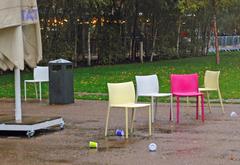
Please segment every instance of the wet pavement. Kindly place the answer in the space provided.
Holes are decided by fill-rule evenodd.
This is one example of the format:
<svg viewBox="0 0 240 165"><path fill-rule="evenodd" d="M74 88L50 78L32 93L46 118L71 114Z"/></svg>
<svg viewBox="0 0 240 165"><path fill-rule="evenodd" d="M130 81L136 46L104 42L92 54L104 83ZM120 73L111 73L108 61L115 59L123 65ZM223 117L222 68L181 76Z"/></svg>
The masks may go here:
<svg viewBox="0 0 240 165"><path fill-rule="evenodd" d="M23 114L27 116L40 117L47 117L62 116L65 121L65 129L61 131L58 127L47 130L38 131L35 136L28 139L24 132L12 133L0 132L0 165L80 165L78 164L94 165L104 164L105 165L136 164L141 165L151 164L186 165L210 165L240 164L240 115L237 117L230 117L230 113L233 111L240 114L240 104L225 104L225 114L221 113L220 105L216 104L212 105L213 112L209 113L206 106L205 123L195 120L195 108L193 104L187 105L183 104L181 108L180 124L175 124L175 110L174 113L174 121L169 123L169 108L168 104L158 104L157 118L153 126L153 135L148 138L148 115L146 110L142 109L136 112L136 118L134 134L129 136L129 139L115 135L115 129L125 129L125 120L124 111L117 109L112 110L110 116L108 137L104 137L104 132L107 107L107 102L103 101L77 101L73 104L61 105L48 105L47 100L40 102L36 100L22 102ZM0 116L10 115L14 115L14 102L11 100L0 100L1 107ZM157 144L157 148L156 152L148 152L148 146L151 142ZM99 144L97 149L90 149L88 145L89 141L95 141Z"/></svg>

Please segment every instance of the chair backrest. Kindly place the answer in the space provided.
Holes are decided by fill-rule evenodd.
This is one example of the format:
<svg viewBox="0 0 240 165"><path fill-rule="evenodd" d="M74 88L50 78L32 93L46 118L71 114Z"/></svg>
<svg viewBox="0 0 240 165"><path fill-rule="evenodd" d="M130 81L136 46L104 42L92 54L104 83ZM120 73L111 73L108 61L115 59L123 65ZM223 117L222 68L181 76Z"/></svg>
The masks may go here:
<svg viewBox="0 0 240 165"><path fill-rule="evenodd" d="M204 87L207 88L211 88L218 89L219 87L219 79L220 71L212 71L206 70L204 78Z"/></svg>
<svg viewBox="0 0 240 165"><path fill-rule="evenodd" d="M135 76L137 88L137 94L138 96L148 94L155 93L159 93L159 85L158 78L156 74L152 75L138 76Z"/></svg>
<svg viewBox="0 0 240 165"><path fill-rule="evenodd" d="M174 93L179 93L194 92L198 92L198 74L171 74L171 92Z"/></svg>
<svg viewBox="0 0 240 165"><path fill-rule="evenodd" d="M34 68L34 80L49 81L49 70L47 66L36 66L38 67Z"/></svg>
<svg viewBox="0 0 240 165"><path fill-rule="evenodd" d="M131 81L132 82L116 83L109 83L107 84L108 88L109 98L109 105L123 104L130 103L135 103L135 91L133 82Z"/></svg>

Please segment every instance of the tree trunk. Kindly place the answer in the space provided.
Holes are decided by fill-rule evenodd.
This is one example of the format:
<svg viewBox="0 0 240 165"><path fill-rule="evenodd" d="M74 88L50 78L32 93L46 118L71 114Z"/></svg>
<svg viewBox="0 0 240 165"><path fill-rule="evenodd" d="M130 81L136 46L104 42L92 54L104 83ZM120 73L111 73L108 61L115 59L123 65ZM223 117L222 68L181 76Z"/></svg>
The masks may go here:
<svg viewBox="0 0 240 165"><path fill-rule="evenodd" d="M203 41L202 46L202 52L201 53L205 56L206 56L208 52L208 48L210 48L208 46L210 33L209 30L208 25L204 25L203 29L204 29L203 33L202 34L202 39L203 37L202 43Z"/></svg>
<svg viewBox="0 0 240 165"><path fill-rule="evenodd" d="M85 60L85 51L86 53L85 44L86 46L85 39L86 39L85 36L86 35L85 32L85 26L83 23L82 28L82 60Z"/></svg>
<svg viewBox="0 0 240 165"><path fill-rule="evenodd" d="M210 24L210 28L207 35L208 35L207 38L207 50L206 50L208 54L208 51L211 45L211 26Z"/></svg>
<svg viewBox="0 0 240 165"><path fill-rule="evenodd" d="M152 50L151 55L150 61L152 62L153 61L153 57L155 54L155 48L157 36L157 29L156 27L155 32L153 38Z"/></svg>
<svg viewBox="0 0 240 165"><path fill-rule="evenodd" d="M141 41L140 44L140 60L142 64L143 62L143 56L144 52L143 49L143 41Z"/></svg>
<svg viewBox="0 0 240 165"><path fill-rule="evenodd" d="M132 53L132 60L135 61L136 57L136 50L137 52L136 47L136 34L137 26L138 12L138 0L135 0L135 10L134 17L133 28L132 43L132 51L131 49Z"/></svg>
<svg viewBox="0 0 240 165"><path fill-rule="evenodd" d="M144 41L143 43L144 37L144 32L145 24L143 23L141 23L141 33L140 31L141 35L140 48L140 60L142 64L144 61L144 57L143 59L144 53Z"/></svg>
<svg viewBox="0 0 240 165"><path fill-rule="evenodd" d="M196 25L198 26L197 39L197 49L196 50L197 56L201 56L201 52L202 48L201 50L202 43L201 45L202 42L200 38L201 33L201 29L200 24Z"/></svg>
<svg viewBox="0 0 240 165"><path fill-rule="evenodd" d="M129 59L131 62L133 51L132 53L133 48L132 50L133 45L133 41L131 37L130 39L130 44L129 55Z"/></svg>
<svg viewBox="0 0 240 165"><path fill-rule="evenodd" d="M77 25L78 27L77 22L75 22L75 35L74 33L75 37L74 35L75 40L74 45L74 58L75 56L74 61L74 66L77 67L78 59L78 30Z"/></svg>
<svg viewBox="0 0 240 165"><path fill-rule="evenodd" d="M218 38L217 29L216 17L214 14L213 19L213 24L214 38L214 42L216 54L216 64L220 64L219 48Z"/></svg>
<svg viewBox="0 0 240 165"><path fill-rule="evenodd" d="M217 4L216 0L212 0L213 10L213 21L212 19L213 26L214 38L214 42L216 54L216 64L220 64L220 60L219 49L218 36L217 31L217 27L216 14L217 16L216 11Z"/></svg>
<svg viewBox="0 0 240 165"><path fill-rule="evenodd" d="M152 46L151 53L150 62L154 61L153 60L153 58L156 53L155 52L155 48L157 36L158 31L157 27L157 23L155 22L157 22L154 15L152 17L152 31L151 29L152 33L151 31L152 37Z"/></svg>
<svg viewBox="0 0 240 165"><path fill-rule="evenodd" d="M176 52L179 59L179 51L180 39L181 25L181 16L179 16L178 23L178 29L177 33L178 31L177 35L177 39Z"/></svg>
<svg viewBox="0 0 240 165"><path fill-rule="evenodd" d="M91 34L90 27L89 25L88 32L88 43L87 41L88 45L88 66L91 66Z"/></svg>

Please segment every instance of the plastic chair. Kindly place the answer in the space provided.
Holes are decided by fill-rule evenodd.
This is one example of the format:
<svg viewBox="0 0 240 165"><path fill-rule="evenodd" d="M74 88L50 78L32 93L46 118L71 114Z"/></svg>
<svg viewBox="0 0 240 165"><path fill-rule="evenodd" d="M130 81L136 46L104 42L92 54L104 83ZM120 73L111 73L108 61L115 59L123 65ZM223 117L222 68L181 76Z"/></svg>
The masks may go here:
<svg viewBox="0 0 240 165"><path fill-rule="evenodd" d="M138 97L143 96L147 97L151 97L152 116L152 122L153 124L156 115L157 105L157 98L160 97L170 97L170 120L172 120L172 115L173 117L172 110L172 94L170 93L159 93L159 83L158 78L156 74L152 75L138 76L135 76L137 88L137 100L138 98ZM155 106L154 108L154 104L155 102Z"/></svg>
<svg viewBox="0 0 240 165"><path fill-rule="evenodd" d="M36 66L38 67L34 68L34 72L33 75L34 79L32 80L24 80L24 90L25 102L27 99L27 92L26 87L27 89L27 83L34 83L35 87L35 90L36 98L38 98L37 83L39 84L39 99L42 100L41 83L44 82L49 82L49 70L47 66Z"/></svg>
<svg viewBox="0 0 240 165"><path fill-rule="evenodd" d="M179 105L180 101L180 97L196 97L196 119L198 119L198 98L200 95L201 99L201 104L202 122L204 122L204 98L203 94L199 92L198 87L198 75L196 74L171 74L171 91L173 96L176 96L177 100L177 113L176 115L177 123L179 123L179 117L180 107Z"/></svg>
<svg viewBox="0 0 240 165"><path fill-rule="evenodd" d="M105 130L105 136L107 136L108 124L111 108L124 108L125 110L125 124L126 134L126 138L128 138L128 109L130 108L132 109L131 128L131 134L133 131L133 120L135 116L135 112L136 108L146 107L150 107L148 108L149 118L149 135L151 135L151 108L150 104L145 104L135 103L135 91L133 82L125 82L123 83L108 83L109 101L107 116Z"/></svg>
<svg viewBox="0 0 240 165"><path fill-rule="evenodd" d="M199 88L199 92L200 91L205 93L206 91L207 97L209 110L211 113L211 109L209 97L209 92L213 91L217 91L218 93L219 98L222 110L222 113L224 113L224 108L221 94L219 84L219 79L220 71L211 71L207 70L205 73L204 80L204 88Z"/></svg>

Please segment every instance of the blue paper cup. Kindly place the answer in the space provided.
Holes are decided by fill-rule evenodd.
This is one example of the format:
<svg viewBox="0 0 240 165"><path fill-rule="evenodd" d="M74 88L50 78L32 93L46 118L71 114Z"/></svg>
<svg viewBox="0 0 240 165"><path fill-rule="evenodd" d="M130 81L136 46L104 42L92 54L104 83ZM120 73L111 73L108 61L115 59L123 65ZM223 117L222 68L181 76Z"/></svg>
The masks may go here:
<svg viewBox="0 0 240 165"><path fill-rule="evenodd" d="M124 131L120 129L117 129L115 133L117 136L124 136Z"/></svg>

